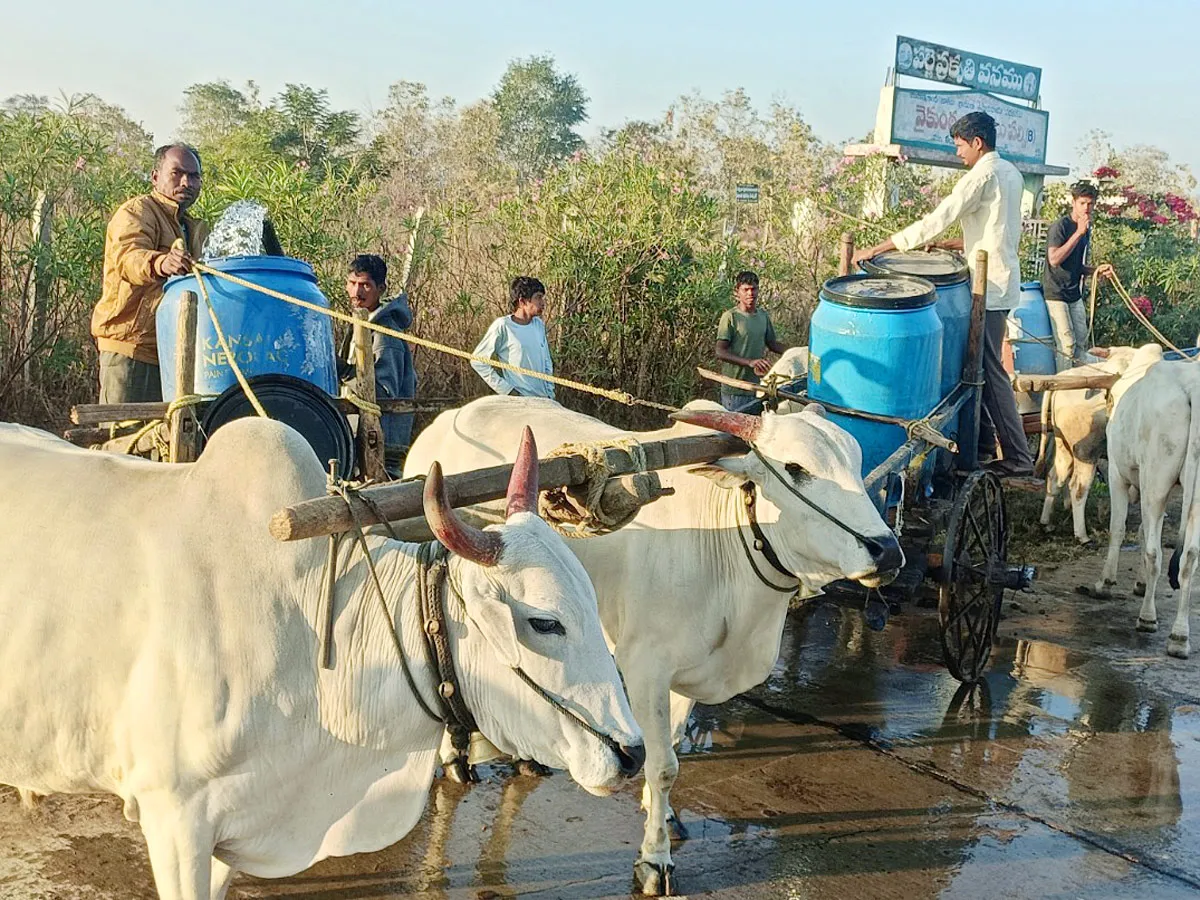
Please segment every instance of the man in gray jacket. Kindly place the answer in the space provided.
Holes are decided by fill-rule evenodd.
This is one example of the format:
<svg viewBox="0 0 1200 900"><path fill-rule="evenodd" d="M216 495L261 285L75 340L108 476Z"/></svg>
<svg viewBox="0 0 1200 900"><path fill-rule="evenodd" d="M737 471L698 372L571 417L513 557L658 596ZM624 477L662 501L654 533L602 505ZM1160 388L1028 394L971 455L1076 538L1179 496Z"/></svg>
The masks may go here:
<svg viewBox="0 0 1200 900"><path fill-rule="evenodd" d="M413 317L406 294L401 293L391 300L384 302L382 297L387 287L387 265L381 257L371 254L363 254L355 257L349 265L346 283L347 294L353 307L369 311L369 321L397 331L405 330L411 325ZM413 399L416 391L416 375L409 346L402 339L372 331L376 389L377 398ZM385 449L385 466L392 477L398 477L411 439L413 417L411 413L385 413L381 418ZM352 343L339 361L339 373L344 380L354 374Z"/></svg>

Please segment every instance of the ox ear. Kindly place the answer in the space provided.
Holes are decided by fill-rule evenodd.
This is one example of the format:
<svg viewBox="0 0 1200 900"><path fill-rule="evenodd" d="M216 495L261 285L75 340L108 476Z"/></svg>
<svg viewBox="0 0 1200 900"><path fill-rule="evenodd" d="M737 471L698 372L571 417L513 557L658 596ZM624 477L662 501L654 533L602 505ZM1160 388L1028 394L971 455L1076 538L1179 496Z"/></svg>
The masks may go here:
<svg viewBox="0 0 1200 900"><path fill-rule="evenodd" d="M720 487L729 490L739 488L747 482L752 480L745 457L726 457L716 460L713 464L689 468L687 473L709 479Z"/></svg>
<svg viewBox="0 0 1200 900"><path fill-rule="evenodd" d="M519 663L519 643L517 637L513 610L509 605L493 596L483 595L468 605L467 613L471 623L476 626L504 665L515 668Z"/></svg>

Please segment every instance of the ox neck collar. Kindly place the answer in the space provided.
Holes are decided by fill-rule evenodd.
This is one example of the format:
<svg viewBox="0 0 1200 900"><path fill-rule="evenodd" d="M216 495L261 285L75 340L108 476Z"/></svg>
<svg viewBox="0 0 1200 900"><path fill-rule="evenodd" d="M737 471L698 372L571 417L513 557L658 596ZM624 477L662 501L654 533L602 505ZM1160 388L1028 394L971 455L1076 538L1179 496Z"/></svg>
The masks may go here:
<svg viewBox="0 0 1200 900"><path fill-rule="evenodd" d="M451 650L443 595L448 576L449 551L437 541L419 544L417 559L417 590L427 661L437 680L437 700L441 713L439 718L447 729L456 756L453 762L463 780L469 780L469 768L467 762L471 734L478 730L474 716L466 706L460 681Z"/></svg>
<svg viewBox="0 0 1200 900"><path fill-rule="evenodd" d="M747 481L742 486L744 500L749 526L754 537L753 548L761 553L769 565L785 577L799 581L796 575L783 566L776 552L769 542L758 521L756 511L757 489L753 481ZM759 581L767 587L780 593L797 594L800 589L799 585L777 585L767 578L756 563L749 544L739 524L737 532L748 562Z"/></svg>

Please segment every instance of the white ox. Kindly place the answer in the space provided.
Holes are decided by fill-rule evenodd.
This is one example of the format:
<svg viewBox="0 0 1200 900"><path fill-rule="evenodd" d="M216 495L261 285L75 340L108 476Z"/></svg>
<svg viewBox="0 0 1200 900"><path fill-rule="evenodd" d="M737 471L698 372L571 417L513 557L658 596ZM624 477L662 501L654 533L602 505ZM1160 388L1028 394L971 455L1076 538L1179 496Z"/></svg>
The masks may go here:
<svg viewBox="0 0 1200 900"><path fill-rule="evenodd" d="M491 397L442 414L417 438L409 453L405 474L420 472L436 456L449 470L462 471L513 459L522 426L530 425L543 448L569 442L635 439L647 441L698 433L707 427L735 434L750 442L754 452L722 458L712 465L659 472L662 484L676 493L642 508L632 523L609 535L569 542L596 585L602 621L646 739L645 835L634 871L646 894L666 893L672 889L671 829L680 830L668 802L679 768L674 748L695 702L717 704L764 681L777 659L788 600L798 585L807 597L836 579L849 578L868 584L883 584L904 564L897 541L867 497L861 476L861 452L856 442L812 405L800 414L751 416L725 412L713 403L698 401L676 416L686 422L660 432L628 433L544 399ZM777 573L756 544L747 524L747 500L754 498L762 530L788 574Z"/></svg>
<svg viewBox="0 0 1200 900"><path fill-rule="evenodd" d="M325 471L303 438L280 423L247 418L221 428L196 464L170 466L80 449L30 429L0 424L0 494L4 499L0 567L1 716L8 728L0 749L0 780L31 794L104 791L118 795L145 835L158 893L165 900L223 898L237 870L268 878L292 874L327 856L377 850L403 837L419 819L435 769L443 725L421 711L398 662L396 632L424 702L436 710L438 679L427 664L415 591L417 546L367 537L385 597L375 595L361 554L343 554L334 609L334 667L323 669L318 658L325 541L276 542L265 527L278 508L325 494ZM555 762L591 792L605 793L637 769L642 742L603 636L592 586L563 540L536 516L536 452L526 448L513 474L507 523L482 531L461 524L449 507L436 465L426 486L425 512L451 555L446 620L462 696L486 735L507 752ZM606 739L604 743L532 691L511 667L518 666Z"/></svg>
<svg viewBox="0 0 1200 900"><path fill-rule="evenodd" d="M1040 522L1045 527L1049 527L1054 504L1063 488L1069 486L1069 499L1072 511L1074 535L1080 543L1090 543L1085 523L1086 503L1105 444L1105 431L1108 419L1106 390L1101 389L1070 389L1044 392L1041 413L1041 435L1037 471L1046 471L1046 491ZM1059 375L1121 374L1127 369L1134 353L1133 347L1112 347L1107 358L1063 371Z"/></svg>
<svg viewBox="0 0 1200 900"><path fill-rule="evenodd" d="M1161 567L1161 533L1168 496L1177 483L1183 487L1181 533L1170 568L1170 582L1178 593L1177 614L1167 641L1167 654L1184 659L1190 654L1189 625L1191 579L1200 555L1200 506L1197 502L1197 479L1200 468L1200 365L1188 362L1162 362L1162 347L1154 343L1138 349L1121 380L1112 388L1113 408L1107 430L1111 503L1110 542L1102 574L1095 588L1101 593L1115 583L1120 546L1124 539L1129 500L1140 497L1142 516L1144 598L1137 622L1138 631L1157 631L1155 594Z"/></svg>

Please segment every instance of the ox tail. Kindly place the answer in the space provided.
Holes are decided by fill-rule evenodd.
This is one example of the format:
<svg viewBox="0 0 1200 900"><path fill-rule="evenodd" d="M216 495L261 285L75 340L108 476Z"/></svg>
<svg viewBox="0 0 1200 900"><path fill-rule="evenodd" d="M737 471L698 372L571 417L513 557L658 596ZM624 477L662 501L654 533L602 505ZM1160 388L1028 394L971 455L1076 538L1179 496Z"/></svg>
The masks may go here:
<svg viewBox="0 0 1200 900"><path fill-rule="evenodd" d="M1196 504L1198 482L1200 475L1200 391L1191 390L1189 394L1190 417L1188 441L1182 478L1183 498L1179 539L1168 566L1168 577L1171 587L1177 591L1180 587L1179 575L1184 552L1200 557L1200 504Z"/></svg>
<svg viewBox="0 0 1200 900"><path fill-rule="evenodd" d="M1040 416L1040 436L1038 453L1034 468L1034 474L1038 477L1044 477L1050 464L1050 451L1054 444L1049 440L1052 429L1051 424L1051 405L1054 394L1053 390L1047 390L1043 393Z"/></svg>

